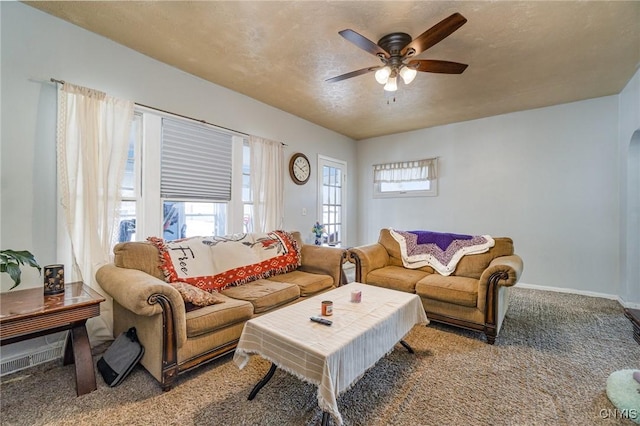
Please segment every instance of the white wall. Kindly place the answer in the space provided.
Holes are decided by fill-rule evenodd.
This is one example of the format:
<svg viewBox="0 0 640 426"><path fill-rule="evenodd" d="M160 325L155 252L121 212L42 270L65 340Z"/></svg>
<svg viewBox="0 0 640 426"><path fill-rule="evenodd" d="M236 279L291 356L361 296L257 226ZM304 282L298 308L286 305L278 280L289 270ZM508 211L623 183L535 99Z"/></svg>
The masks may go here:
<svg viewBox="0 0 640 426"><path fill-rule="evenodd" d="M620 192L620 208L621 224L620 228L621 276L621 289L620 296L625 301L640 305L640 70L628 83L619 96L619 130Z"/></svg>
<svg viewBox="0 0 640 426"><path fill-rule="evenodd" d="M351 169L355 167L356 145L353 140L252 99L195 77L23 4L15 2L1 2L1 91L2 109L1 174L2 196L0 236L0 247L31 250L41 264L56 263L56 177L55 152L56 86L49 81L51 77L103 91L118 97L200 119L243 132L281 141L287 144L285 158L287 162L293 152L304 152L315 166L318 153L346 161ZM304 186L295 185L287 176L285 180L285 229L300 230L311 240L311 228L316 219L316 175ZM348 227L347 244L356 240L357 207L353 198L348 203ZM40 285L40 279L35 271L25 270L26 281L20 288ZM7 291L10 283L6 274L2 274L2 290ZM356 192L355 179L351 179L348 188L350 195ZM309 214L302 217L302 208L306 208Z"/></svg>
<svg viewBox="0 0 640 426"><path fill-rule="evenodd" d="M619 160L617 150L618 96L597 99L498 116L365 140L358 141L359 210L368 214L359 217L359 244L377 241L379 228L414 229L513 237L516 252L525 260L522 283L619 296ZM435 197L394 199L372 199L372 165L389 161L426 158L440 156L439 196Z"/></svg>

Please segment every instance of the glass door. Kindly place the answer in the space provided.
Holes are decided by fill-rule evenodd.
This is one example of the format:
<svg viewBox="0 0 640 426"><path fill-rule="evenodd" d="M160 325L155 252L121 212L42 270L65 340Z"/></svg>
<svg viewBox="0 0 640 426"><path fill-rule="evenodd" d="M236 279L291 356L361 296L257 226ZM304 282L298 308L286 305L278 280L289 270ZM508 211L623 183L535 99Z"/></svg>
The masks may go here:
<svg viewBox="0 0 640 426"><path fill-rule="evenodd" d="M318 157L318 170L319 174L318 183L318 191L319 197L318 204L319 208L318 215L318 220L324 227L324 233L321 240L323 244L331 246L344 247L346 243L345 241L346 231L346 213L345 209L346 197L346 188L347 166L346 162L320 155Z"/></svg>

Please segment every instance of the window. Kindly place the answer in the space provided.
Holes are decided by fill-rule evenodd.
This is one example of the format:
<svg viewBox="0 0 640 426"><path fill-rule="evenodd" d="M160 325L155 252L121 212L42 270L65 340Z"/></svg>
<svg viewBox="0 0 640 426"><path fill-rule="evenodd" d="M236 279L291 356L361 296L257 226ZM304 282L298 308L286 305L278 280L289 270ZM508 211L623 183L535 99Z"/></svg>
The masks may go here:
<svg viewBox="0 0 640 426"><path fill-rule="evenodd" d="M220 203L200 201L185 201L163 200L163 238L167 240L172 240L196 236L215 235L224 235L226 232L227 216L227 203Z"/></svg>
<svg viewBox="0 0 640 426"><path fill-rule="evenodd" d="M167 240L203 235L223 235L236 232L251 232L251 196L249 186L245 191L245 182L249 184L249 148L243 138L217 127L180 118L145 108L137 108L131 134L129 156L122 185L122 206L120 210L120 230L119 241L143 240L149 236L161 236Z"/></svg>
<svg viewBox="0 0 640 426"><path fill-rule="evenodd" d="M225 235L227 227L227 204L231 199L232 169L232 135L204 124L164 117L162 121L160 195L163 201L163 235L165 239L170 240L201 235Z"/></svg>
<svg viewBox="0 0 640 426"><path fill-rule="evenodd" d="M374 198L395 197L437 196L437 158L431 159L380 164L373 166L374 184Z"/></svg>

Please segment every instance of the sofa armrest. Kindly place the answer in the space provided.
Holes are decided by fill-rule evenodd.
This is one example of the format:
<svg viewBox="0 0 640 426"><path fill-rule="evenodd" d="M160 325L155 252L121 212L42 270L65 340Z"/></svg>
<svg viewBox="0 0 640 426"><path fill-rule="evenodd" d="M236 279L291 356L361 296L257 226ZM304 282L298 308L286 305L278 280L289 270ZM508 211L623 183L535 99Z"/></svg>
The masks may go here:
<svg viewBox="0 0 640 426"><path fill-rule="evenodd" d="M480 283L488 283L493 280L497 285L506 286L513 286L519 279L523 270L523 260L517 255L512 255L508 256L501 256L493 259L487 268L483 272L480 278Z"/></svg>
<svg viewBox="0 0 640 426"><path fill-rule="evenodd" d="M96 280L105 291L124 308L140 316L152 316L161 314L166 316L165 322L172 322L169 326L175 330L177 347L181 347L186 341L186 314L184 301L179 292L169 284L144 272L138 270L118 267L112 264L108 264L101 267L96 274Z"/></svg>
<svg viewBox="0 0 640 426"><path fill-rule="evenodd" d="M347 250L335 247L308 245L306 244L301 247L301 265L299 269L305 272L323 274L331 276L334 282L334 286L339 287L343 282L343 274L342 265L346 260L347 254Z"/></svg>
<svg viewBox="0 0 640 426"><path fill-rule="evenodd" d="M492 323L497 323L497 304L499 301L498 291L503 287L509 287L515 285L521 276L523 269L523 262L519 255L501 256L493 259L489 265L483 272L479 280L478 287L478 299L477 304L478 308L485 313L485 322Z"/></svg>
<svg viewBox="0 0 640 426"><path fill-rule="evenodd" d="M389 263L389 256L387 250L380 243L375 243L373 244L350 248L349 251L348 260L355 265L356 272L355 281L364 283L368 274L373 270L382 268Z"/></svg>

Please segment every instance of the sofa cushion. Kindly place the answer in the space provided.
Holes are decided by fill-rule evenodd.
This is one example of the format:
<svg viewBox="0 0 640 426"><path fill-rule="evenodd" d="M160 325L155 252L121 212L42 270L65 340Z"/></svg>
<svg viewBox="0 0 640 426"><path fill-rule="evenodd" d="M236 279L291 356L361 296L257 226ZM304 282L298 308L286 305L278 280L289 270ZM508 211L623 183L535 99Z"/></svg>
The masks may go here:
<svg viewBox="0 0 640 426"><path fill-rule="evenodd" d="M452 276L444 276L437 274L431 274L417 282L415 286L415 293L423 297L469 307L477 307L478 284L478 280L472 278Z"/></svg>
<svg viewBox="0 0 640 426"><path fill-rule="evenodd" d="M415 286L418 281L429 275L427 272L417 270L413 270L398 266L387 266L382 268L371 271L365 279L367 284L371 284L387 288L413 293L415 292Z"/></svg>
<svg viewBox="0 0 640 426"><path fill-rule="evenodd" d="M253 316L253 305L245 301L232 299L222 295L215 295L225 302L200 308L186 313L186 323L187 337L189 338L201 335L221 329L234 324L246 321Z"/></svg>
<svg viewBox="0 0 640 426"><path fill-rule="evenodd" d="M300 297L300 290L297 285L288 283L272 281L264 279L260 279L240 286L230 287L221 292L224 295L235 299L247 301L253 305L255 314L262 313L295 300Z"/></svg>
<svg viewBox="0 0 640 426"><path fill-rule="evenodd" d="M333 278L328 275L311 273L300 271L293 271L288 273L271 277L267 280L294 284L300 288L300 297L305 297L313 295L325 290L327 290L333 287Z"/></svg>

